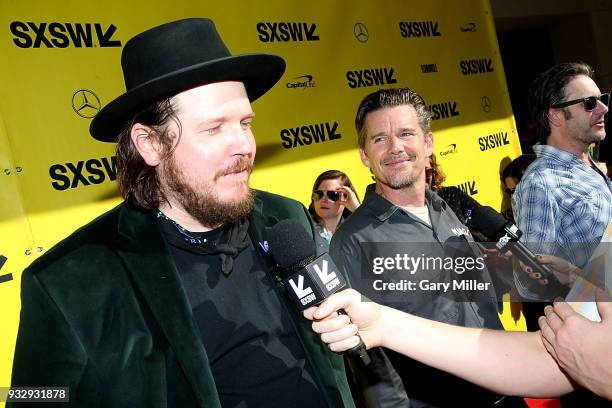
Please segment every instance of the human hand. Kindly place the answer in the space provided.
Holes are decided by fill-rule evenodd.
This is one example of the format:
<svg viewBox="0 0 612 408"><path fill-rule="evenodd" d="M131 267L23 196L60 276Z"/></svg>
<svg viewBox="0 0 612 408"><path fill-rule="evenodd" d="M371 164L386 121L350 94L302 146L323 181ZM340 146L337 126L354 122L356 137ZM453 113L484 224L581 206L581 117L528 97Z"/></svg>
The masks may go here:
<svg viewBox="0 0 612 408"><path fill-rule="evenodd" d="M332 295L318 306L312 307L304 311L304 316L313 322L312 326L314 331L321 334L322 341L328 344L329 348L335 352L341 352L355 347L359 342L360 336L368 349L382 345L381 305L371 301L362 301L362 294L352 289L347 289ZM343 309L347 314L337 314L338 309Z"/></svg>
<svg viewBox="0 0 612 408"><path fill-rule="evenodd" d="M336 190L343 193L339 202L340 204L344 205L349 211L354 212L358 208L360 204L355 193L349 187L345 186L341 186Z"/></svg>
<svg viewBox="0 0 612 408"><path fill-rule="evenodd" d="M612 400L612 346L612 304L609 296L599 290L598 295L597 307L602 320L598 322L594 322L582 316L576 312L565 302L555 302L553 306L546 306L545 311L545 316L540 317L538 322L541 329L541 336L544 346L559 365L574 381L603 397Z"/></svg>
<svg viewBox="0 0 612 408"><path fill-rule="evenodd" d="M581 272L581 269L566 260L556 256L545 254L539 254L535 256L540 263L549 267L560 283L567 286L571 286Z"/></svg>
<svg viewBox="0 0 612 408"><path fill-rule="evenodd" d="M538 254L536 257L537 261L541 264L548 267L554 276L562 286L568 287L572 285L578 275L581 271L580 268L561 258L556 256L544 254ZM549 278L534 270L520 261L518 261L520 270L532 279L536 281L543 286L548 285L550 280Z"/></svg>

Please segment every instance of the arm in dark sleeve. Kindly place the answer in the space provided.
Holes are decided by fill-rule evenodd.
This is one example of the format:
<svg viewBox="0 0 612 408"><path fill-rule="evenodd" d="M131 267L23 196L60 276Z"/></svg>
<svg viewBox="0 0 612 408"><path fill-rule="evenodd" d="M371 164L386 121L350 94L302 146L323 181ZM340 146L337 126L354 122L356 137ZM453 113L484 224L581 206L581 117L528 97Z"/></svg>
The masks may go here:
<svg viewBox="0 0 612 408"><path fill-rule="evenodd" d="M364 368L360 363L345 356L348 369L347 375L352 383L356 393L356 399L360 400L363 404L371 408L392 408L406 407L410 405L401 379L382 348L374 348L367 351L372 363ZM363 283L361 277L361 249L358 242L349 235L346 235L339 231L332 238L330 249L330 255L341 273L346 276L351 287L363 291Z"/></svg>
<svg viewBox="0 0 612 408"><path fill-rule="evenodd" d="M69 387L71 404L57 404L62 407L73 406L77 390L87 362L87 356L79 340L54 301L36 276L27 270L22 274L21 283L21 293L22 303L19 327L14 357L12 376L12 387ZM30 405L26 403L14 404L8 402L7 407L23 408ZM41 404L31 403L36 407Z"/></svg>
<svg viewBox="0 0 612 408"><path fill-rule="evenodd" d="M358 243L340 232L337 232L332 238L329 249L329 253L340 272L346 276L350 287L360 290L361 282L360 276L361 272L361 252Z"/></svg>

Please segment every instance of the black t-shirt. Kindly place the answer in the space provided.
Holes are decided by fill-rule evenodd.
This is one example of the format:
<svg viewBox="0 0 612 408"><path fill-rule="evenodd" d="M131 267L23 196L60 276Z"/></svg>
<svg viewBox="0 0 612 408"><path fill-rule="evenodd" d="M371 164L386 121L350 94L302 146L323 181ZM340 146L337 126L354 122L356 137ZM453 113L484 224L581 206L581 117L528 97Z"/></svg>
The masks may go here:
<svg viewBox="0 0 612 408"><path fill-rule="evenodd" d="M169 245L182 280L210 365L221 402L224 407L323 407L328 406L314 378L313 371L306 359L304 350L294 328L290 316L274 291L272 278L267 271L268 268L247 234L248 246L235 257L232 270L227 275L221 271L221 262L218 254L206 255L195 253L182 246ZM190 233L203 241L212 242L223 240L228 232L227 228L220 228L206 233ZM159 219L164 236L168 239L168 234L181 234L170 221Z"/></svg>

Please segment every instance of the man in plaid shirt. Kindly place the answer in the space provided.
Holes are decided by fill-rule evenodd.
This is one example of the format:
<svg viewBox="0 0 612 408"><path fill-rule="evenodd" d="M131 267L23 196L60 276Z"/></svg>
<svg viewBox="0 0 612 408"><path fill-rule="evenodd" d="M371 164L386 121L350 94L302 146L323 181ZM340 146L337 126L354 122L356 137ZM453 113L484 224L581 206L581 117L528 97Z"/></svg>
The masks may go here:
<svg viewBox="0 0 612 408"><path fill-rule="evenodd" d="M585 266L611 220L612 212L612 185L609 178L598 169L589 154L589 146L605 138L604 118L608 110L610 94L601 92L594 81L592 68L583 62L558 64L534 79L529 98L529 107L540 141L533 148L538 158L527 170L513 196L513 208L518 226L524 233L522 240L534 253L555 255L581 268ZM515 271L515 279L520 296L528 300L535 300L539 297L529 288L539 276L528 268L524 268L524 273ZM565 294L556 292L555 296Z"/></svg>

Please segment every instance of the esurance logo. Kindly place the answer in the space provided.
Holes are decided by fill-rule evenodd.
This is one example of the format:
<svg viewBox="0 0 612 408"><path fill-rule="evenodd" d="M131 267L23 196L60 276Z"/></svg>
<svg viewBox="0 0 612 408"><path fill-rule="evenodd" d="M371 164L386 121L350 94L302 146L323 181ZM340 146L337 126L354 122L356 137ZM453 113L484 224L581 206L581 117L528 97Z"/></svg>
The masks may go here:
<svg viewBox="0 0 612 408"><path fill-rule="evenodd" d="M314 143L322 143L328 141L336 140L342 137L338 130L338 122L331 123L326 122L324 123L314 124L298 126L293 128L282 129L280 133L280 137L282 140L282 146L286 149L297 148L295 147L310 145Z"/></svg>
<svg viewBox="0 0 612 408"><path fill-rule="evenodd" d="M435 64L423 64L419 67L421 67L421 72L424 73L434 73L438 72L438 69L437 64L433 63Z"/></svg>
<svg viewBox="0 0 612 408"><path fill-rule="evenodd" d="M436 37L440 37L439 25L437 21L414 21L412 22L400 22L399 25L400 33L403 38Z"/></svg>
<svg viewBox="0 0 612 408"><path fill-rule="evenodd" d="M91 159L75 163L53 164L49 169L49 174L52 180L54 180L51 184L55 190L62 191L79 187L79 185L87 186L101 184L107 180L112 181L116 180L116 155L109 158L105 157L98 159Z"/></svg>
<svg viewBox="0 0 612 408"><path fill-rule="evenodd" d="M286 83L286 87L290 89L303 89L315 87L315 81L313 81L313 76L311 75L305 75L294 78L294 81Z"/></svg>
<svg viewBox="0 0 612 408"><path fill-rule="evenodd" d="M443 119L451 117L459 116L460 113L457 107L457 101L447 101L449 102L438 103L432 104L428 106L428 110L429 110L431 114L432 120L436 120Z"/></svg>
<svg viewBox="0 0 612 408"><path fill-rule="evenodd" d="M461 60L460 65L461 71L463 75L473 75L494 72L491 58L482 58L480 59Z"/></svg>
<svg viewBox="0 0 612 408"><path fill-rule="evenodd" d="M394 76L394 68L385 67L383 68L375 68L351 71L347 71L346 75L348 86L351 88L355 88L377 86L387 84L393 84L397 83L397 79Z"/></svg>
<svg viewBox="0 0 612 408"><path fill-rule="evenodd" d="M78 48L109 47L121 47L121 41L112 38L118 28L113 24L105 26L99 23L74 23L44 22L40 23L30 22L13 21L10 25L10 30L13 35L13 41L15 45L21 48L67 48L71 46Z"/></svg>
<svg viewBox="0 0 612 408"><path fill-rule="evenodd" d="M510 144L508 137L508 132L496 132L498 133L491 134L483 137L479 137L478 139L480 151L485 151L493 149Z"/></svg>
<svg viewBox="0 0 612 408"><path fill-rule="evenodd" d="M259 22L256 26L259 40L262 42L292 42L315 41L319 41L320 37L316 33L317 24L302 22Z"/></svg>

